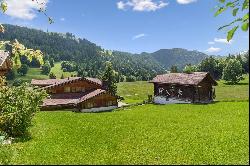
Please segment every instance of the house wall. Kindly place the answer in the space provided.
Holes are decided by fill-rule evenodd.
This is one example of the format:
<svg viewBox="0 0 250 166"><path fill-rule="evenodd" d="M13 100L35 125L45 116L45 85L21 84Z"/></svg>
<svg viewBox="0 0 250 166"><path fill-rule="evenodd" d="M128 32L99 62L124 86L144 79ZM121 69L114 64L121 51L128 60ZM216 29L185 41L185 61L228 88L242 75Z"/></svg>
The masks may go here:
<svg viewBox="0 0 250 166"><path fill-rule="evenodd" d="M61 93L75 93L77 89L75 88L81 88L83 89L79 91L81 92L85 92L93 90L98 89L101 87L95 84L92 84L86 81L82 80L83 81L78 81L73 83L62 85L55 87L52 88L48 90L48 93L60 94ZM66 92L65 90L66 88L70 88L70 92Z"/></svg>
<svg viewBox="0 0 250 166"><path fill-rule="evenodd" d="M79 108L82 110L87 109L99 108L104 107L110 107L114 106L117 107L118 105L117 99L116 97L111 95L107 93L105 94L103 94L95 97L79 104Z"/></svg>
<svg viewBox="0 0 250 166"><path fill-rule="evenodd" d="M5 76L7 73L11 68L11 62L8 58L2 65L1 67L0 65L0 76Z"/></svg>

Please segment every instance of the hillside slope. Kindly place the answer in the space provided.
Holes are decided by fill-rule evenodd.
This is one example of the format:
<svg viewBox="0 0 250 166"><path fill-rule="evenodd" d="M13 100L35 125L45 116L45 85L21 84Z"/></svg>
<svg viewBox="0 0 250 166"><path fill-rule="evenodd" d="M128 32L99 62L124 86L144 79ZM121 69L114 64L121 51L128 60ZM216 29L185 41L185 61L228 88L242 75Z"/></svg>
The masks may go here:
<svg viewBox="0 0 250 166"><path fill-rule="evenodd" d="M204 59L208 57L209 56L201 52L195 51L190 51L185 49L179 48L174 48L172 49L162 49L151 54L152 57L154 58L165 67L168 69L170 69L172 65L176 65L177 67L181 69L185 67L187 63L188 64L197 64L203 60Z"/></svg>
<svg viewBox="0 0 250 166"><path fill-rule="evenodd" d="M197 51L190 51L183 49L164 49L151 53L147 53L135 54L117 51L108 51L85 39L78 38L71 33L61 34L63 33L46 32L34 29L12 25L4 24L6 31L4 34L0 33L0 40L8 40L12 41L16 39L28 48L39 49L51 58L53 58L56 62L65 61L71 61L77 64L77 69L83 71L87 76L96 77L100 76L104 69L104 62L108 60L112 62L115 70L119 72L119 75L128 77L135 76L139 80L147 80L152 79L155 75L165 73L166 69L170 69L172 65L176 65L180 70L187 64L197 64L208 55Z"/></svg>

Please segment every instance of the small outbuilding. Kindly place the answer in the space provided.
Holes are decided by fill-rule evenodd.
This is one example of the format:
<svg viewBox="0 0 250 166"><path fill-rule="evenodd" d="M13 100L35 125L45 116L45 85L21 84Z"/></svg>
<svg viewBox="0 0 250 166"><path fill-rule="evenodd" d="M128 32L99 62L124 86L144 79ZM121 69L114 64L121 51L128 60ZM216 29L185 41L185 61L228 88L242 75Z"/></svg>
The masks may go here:
<svg viewBox="0 0 250 166"><path fill-rule="evenodd" d="M211 103L215 98L215 90L214 86L217 86L217 82L213 79L210 73L202 72L195 72L190 74L184 73L173 73L161 75L156 76L150 83L154 83L154 103L159 104L184 103Z"/></svg>

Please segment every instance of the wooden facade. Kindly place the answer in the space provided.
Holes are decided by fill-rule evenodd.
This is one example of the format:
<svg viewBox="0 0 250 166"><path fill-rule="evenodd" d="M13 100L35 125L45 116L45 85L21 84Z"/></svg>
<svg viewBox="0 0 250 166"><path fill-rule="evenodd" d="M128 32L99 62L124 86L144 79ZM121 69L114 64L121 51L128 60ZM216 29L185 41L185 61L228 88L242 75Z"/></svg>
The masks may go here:
<svg viewBox="0 0 250 166"><path fill-rule="evenodd" d="M182 73L174 74L169 74L157 76L153 81L150 82L154 84L154 95L156 99L160 100L162 101L154 101L157 103L159 102L160 104L169 103L209 103L213 101L215 96L215 89L212 87L217 85L216 81L213 79L209 73L203 73L199 72L201 73L196 73L186 74ZM165 99L166 102L164 102L164 97Z"/></svg>
<svg viewBox="0 0 250 166"><path fill-rule="evenodd" d="M109 93L104 87L101 80L90 78L86 78L75 77L71 78L57 80L32 80L32 85L39 86L44 89L50 94L50 98L45 100L42 106L42 110L73 109L84 112L95 112L112 109L118 107L117 97Z"/></svg>
<svg viewBox="0 0 250 166"><path fill-rule="evenodd" d="M4 51L0 51L0 76L5 76L8 72L9 71L11 70L12 66L11 59L10 61L9 53Z"/></svg>

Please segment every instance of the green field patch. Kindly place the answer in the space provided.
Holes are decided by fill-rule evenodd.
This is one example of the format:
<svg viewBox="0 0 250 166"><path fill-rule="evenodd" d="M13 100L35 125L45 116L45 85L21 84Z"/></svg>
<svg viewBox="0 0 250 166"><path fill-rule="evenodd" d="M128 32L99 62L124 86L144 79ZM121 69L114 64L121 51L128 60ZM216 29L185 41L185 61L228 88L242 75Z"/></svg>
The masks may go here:
<svg viewBox="0 0 250 166"><path fill-rule="evenodd" d="M189 105L181 104L160 106L158 105L147 105L128 108L121 111L93 114L80 114L69 112L41 112L36 115L34 122L35 125L31 128L32 139L26 142L22 142L12 145L16 152L10 163L13 164L248 164L249 160L249 119L248 102L218 102L218 103L207 105Z"/></svg>

